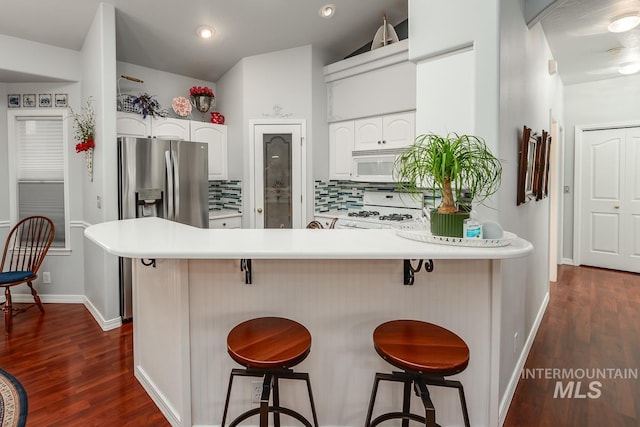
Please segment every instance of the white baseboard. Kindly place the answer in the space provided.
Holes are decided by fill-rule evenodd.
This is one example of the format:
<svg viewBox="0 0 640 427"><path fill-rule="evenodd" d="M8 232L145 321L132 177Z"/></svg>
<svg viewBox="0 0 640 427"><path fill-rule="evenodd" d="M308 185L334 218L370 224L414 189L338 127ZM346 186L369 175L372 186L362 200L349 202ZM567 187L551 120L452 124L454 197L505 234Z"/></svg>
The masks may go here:
<svg viewBox="0 0 640 427"><path fill-rule="evenodd" d="M51 295L38 293L42 303L75 304L83 304L94 318L103 331L106 331L118 328L122 325L122 321L120 317L113 319L106 320L90 301L84 295ZM16 303L31 303L35 301L30 293L12 293L12 301ZM3 303L5 300L4 296L0 296L0 303Z"/></svg>
<svg viewBox="0 0 640 427"><path fill-rule="evenodd" d="M120 317L113 319L106 320L90 301L90 300L83 296L81 301L92 315L103 331L106 331L118 328L122 325L122 321Z"/></svg>
<svg viewBox="0 0 640 427"><path fill-rule="evenodd" d="M38 293L42 303L56 303L79 304L83 303L84 296L80 295L62 295L52 294L50 295L46 294ZM29 303L34 302L33 296L29 293L14 293L12 292L11 296L13 302L20 303ZM0 301L4 302L4 295L0 300Z"/></svg>
<svg viewBox="0 0 640 427"><path fill-rule="evenodd" d="M567 265L577 265L573 262L575 261L571 258L562 258L562 264Z"/></svg>
<svg viewBox="0 0 640 427"><path fill-rule="evenodd" d="M502 399L499 410L499 426L502 427L505 420L521 374L534 341L545 312L548 305L550 296L548 291L547 292L539 310L535 320L516 365Z"/></svg>
<svg viewBox="0 0 640 427"><path fill-rule="evenodd" d="M168 401L168 400L158 389L153 380L152 381L141 366L137 365L134 368L134 376L139 382L163 414L169 423L173 426L178 426L182 425L182 420L177 412Z"/></svg>

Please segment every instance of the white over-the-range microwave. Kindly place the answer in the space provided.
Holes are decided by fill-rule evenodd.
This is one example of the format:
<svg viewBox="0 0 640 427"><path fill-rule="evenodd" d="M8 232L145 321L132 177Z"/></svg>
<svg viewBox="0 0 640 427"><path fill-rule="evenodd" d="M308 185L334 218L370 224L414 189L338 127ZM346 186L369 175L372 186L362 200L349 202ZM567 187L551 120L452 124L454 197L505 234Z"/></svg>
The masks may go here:
<svg viewBox="0 0 640 427"><path fill-rule="evenodd" d="M402 147L397 149L367 150L352 151L351 179L355 181L372 182L396 182L393 178L393 169L396 158L405 150Z"/></svg>

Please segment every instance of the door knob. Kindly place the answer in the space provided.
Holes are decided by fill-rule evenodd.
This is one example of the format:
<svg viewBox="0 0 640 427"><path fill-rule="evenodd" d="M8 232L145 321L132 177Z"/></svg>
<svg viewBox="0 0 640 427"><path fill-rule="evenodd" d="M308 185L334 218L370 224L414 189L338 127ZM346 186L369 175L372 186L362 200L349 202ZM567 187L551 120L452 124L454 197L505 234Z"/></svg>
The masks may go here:
<svg viewBox="0 0 640 427"><path fill-rule="evenodd" d="M260 213L262 213L262 208L257 208L257 212Z"/></svg>

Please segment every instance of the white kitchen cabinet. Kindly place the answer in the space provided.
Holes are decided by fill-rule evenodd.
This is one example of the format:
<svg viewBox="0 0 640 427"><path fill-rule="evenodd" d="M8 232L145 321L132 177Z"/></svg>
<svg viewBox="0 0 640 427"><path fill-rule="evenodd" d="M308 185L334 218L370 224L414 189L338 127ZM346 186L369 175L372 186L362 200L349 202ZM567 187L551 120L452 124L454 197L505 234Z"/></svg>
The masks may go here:
<svg viewBox="0 0 640 427"><path fill-rule="evenodd" d="M368 150L394 149L407 147L412 144L415 137L415 112L401 113L367 118L355 120L354 129L355 136L354 145L354 151Z"/></svg>
<svg viewBox="0 0 640 427"><path fill-rule="evenodd" d="M241 216L233 216L235 217L213 218L209 218L209 228L214 229L234 229L241 228Z"/></svg>
<svg viewBox="0 0 640 427"><path fill-rule="evenodd" d="M152 131L152 137L160 139L183 140L190 140L190 121L181 119L156 117L151 119Z"/></svg>
<svg viewBox="0 0 640 427"><path fill-rule="evenodd" d="M199 142L206 142L208 146L208 180L226 180L228 176L227 160L227 126L223 125L172 118L157 118L147 117L143 119L140 114L117 112L117 136L128 136L146 138L150 137L163 139L188 140Z"/></svg>
<svg viewBox="0 0 640 427"><path fill-rule="evenodd" d="M150 117L144 118L139 114L133 113L117 112L117 132L118 136L127 136L145 138L152 137L151 119Z"/></svg>
<svg viewBox="0 0 640 427"><path fill-rule="evenodd" d="M334 122L389 114L416 109L416 64L408 59L409 40L405 39L400 42L354 56L326 66L324 72L327 91L327 118L329 122Z"/></svg>
<svg viewBox="0 0 640 427"><path fill-rule="evenodd" d="M208 143L209 180L226 180L228 176L227 141L227 129L226 125L222 125L202 122L197 122L191 121L190 140L198 142L204 142Z"/></svg>
<svg viewBox="0 0 640 427"><path fill-rule="evenodd" d="M351 175L351 168L352 152L354 148L354 121L347 121L345 122L330 123L329 128L330 158L329 167L330 179L339 180L349 180Z"/></svg>
<svg viewBox="0 0 640 427"><path fill-rule="evenodd" d="M117 134L120 136L129 136L146 138L150 137L164 139L173 139L188 140L190 136L190 121L181 119L171 118L154 117L148 116L144 119L141 114L118 112L117 117Z"/></svg>

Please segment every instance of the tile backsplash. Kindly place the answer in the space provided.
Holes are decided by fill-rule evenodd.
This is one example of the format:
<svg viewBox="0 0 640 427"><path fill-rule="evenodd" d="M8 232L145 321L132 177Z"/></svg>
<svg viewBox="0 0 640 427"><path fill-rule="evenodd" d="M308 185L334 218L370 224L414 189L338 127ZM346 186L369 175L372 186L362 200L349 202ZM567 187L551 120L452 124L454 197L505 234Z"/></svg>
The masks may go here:
<svg viewBox="0 0 640 427"><path fill-rule="evenodd" d="M370 183L347 181L326 181L316 180L314 183L314 209L316 213L320 213L335 210L361 209L363 206L363 197L365 191L397 191L397 184L391 183Z"/></svg>
<svg viewBox="0 0 640 427"><path fill-rule="evenodd" d="M227 181L209 181L209 210L229 209L234 210L241 211L242 205L242 182L239 180L229 180Z"/></svg>

